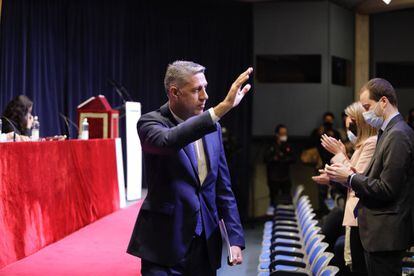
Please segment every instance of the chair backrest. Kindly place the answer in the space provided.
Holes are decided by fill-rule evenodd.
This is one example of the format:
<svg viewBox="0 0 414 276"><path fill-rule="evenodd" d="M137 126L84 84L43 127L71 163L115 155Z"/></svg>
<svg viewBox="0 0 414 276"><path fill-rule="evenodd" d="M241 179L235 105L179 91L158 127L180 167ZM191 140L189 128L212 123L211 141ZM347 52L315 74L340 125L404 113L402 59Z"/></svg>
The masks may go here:
<svg viewBox="0 0 414 276"><path fill-rule="evenodd" d="M316 242L312 247L309 252L309 259L308 259L310 264L314 264L313 263L323 252L325 252L326 248L328 248L328 244L324 242ZM323 238L322 239L323 241Z"/></svg>
<svg viewBox="0 0 414 276"><path fill-rule="evenodd" d="M316 235L309 239L309 243L305 245L305 251L309 256L313 248L317 245L321 243L324 238L324 235L316 234L318 235Z"/></svg>
<svg viewBox="0 0 414 276"><path fill-rule="evenodd" d="M303 185L299 185L297 186L292 199L293 203L296 204L296 203L303 192L305 188L304 187Z"/></svg>
<svg viewBox="0 0 414 276"><path fill-rule="evenodd" d="M307 197L309 196L302 196L298 201L296 205L296 209L299 210L307 206L311 206L311 203L309 198Z"/></svg>
<svg viewBox="0 0 414 276"><path fill-rule="evenodd" d="M311 221L315 219L313 218L317 215L313 212L313 209L312 211L301 217L299 217L299 225L300 225L302 229Z"/></svg>
<svg viewBox="0 0 414 276"><path fill-rule="evenodd" d="M301 227L303 235L306 236L307 233L318 224L318 221L313 219L309 220L306 220Z"/></svg>
<svg viewBox="0 0 414 276"><path fill-rule="evenodd" d="M302 207L302 208L298 210L297 215L297 216L300 220L307 217L310 214L314 212L313 208L310 206L306 206Z"/></svg>
<svg viewBox="0 0 414 276"><path fill-rule="evenodd" d="M304 232L303 237L304 237L303 239L306 247L308 243L310 238L316 235L320 232L321 228L317 226L314 226L310 228L309 229L305 234Z"/></svg>
<svg viewBox="0 0 414 276"><path fill-rule="evenodd" d="M335 266L328 266L324 268L323 268L320 274L320 276L334 276L339 272L339 268Z"/></svg>
<svg viewBox="0 0 414 276"><path fill-rule="evenodd" d="M332 253L328 252L323 252L325 253L320 254L318 258L311 264L311 268L312 274L316 276L320 276L321 271L327 266L334 255Z"/></svg>

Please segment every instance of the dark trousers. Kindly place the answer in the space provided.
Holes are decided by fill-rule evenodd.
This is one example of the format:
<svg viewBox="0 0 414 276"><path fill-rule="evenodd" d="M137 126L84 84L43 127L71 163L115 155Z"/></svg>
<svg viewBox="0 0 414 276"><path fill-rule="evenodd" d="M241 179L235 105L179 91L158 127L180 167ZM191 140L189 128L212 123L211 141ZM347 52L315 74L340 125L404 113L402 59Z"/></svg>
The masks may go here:
<svg viewBox="0 0 414 276"><path fill-rule="evenodd" d="M365 256L368 275L373 276L382 276L380 275L389 276L402 276L402 259L404 251L396 251L374 252L370 252L364 251Z"/></svg>
<svg viewBox="0 0 414 276"><path fill-rule="evenodd" d="M212 276L216 275L216 270L211 268L209 261L206 240L203 234L202 236L195 236L192 242L188 251L182 260L181 260L175 265L171 267L164 266L142 259L141 262L141 272L142 276L190 276L194 275L207 276Z"/></svg>
<svg viewBox="0 0 414 276"><path fill-rule="evenodd" d="M331 262L331 264L337 266L340 270L341 273L347 269L345 265L344 258L344 252L345 236L343 235L336 240L333 250L334 256Z"/></svg>
<svg viewBox="0 0 414 276"><path fill-rule="evenodd" d="M350 245L352 261L352 272L356 275L367 275L366 264L364 253L364 249L363 249L359 234L359 228L357 227L351 227L350 238Z"/></svg>
<svg viewBox="0 0 414 276"><path fill-rule="evenodd" d="M328 251L333 252L334 250L334 246L336 242L339 237L345 234L345 229L342 225L343 218L344 212L341 208L335 207L322 219L322 232L325 236L324 242L325 240L329 245Z"/></svg>
<svg viewBox="0 0 414 276"><path fill-rule="evenodd" d="M328 197L328 186L324 185L317 185L318 191L318 203L319 207L317 213L318 211L318 215L320 218L329 213L329 210L327 206L326 205L325 201ZM318 173L319 175L319 172Z"/></svg>

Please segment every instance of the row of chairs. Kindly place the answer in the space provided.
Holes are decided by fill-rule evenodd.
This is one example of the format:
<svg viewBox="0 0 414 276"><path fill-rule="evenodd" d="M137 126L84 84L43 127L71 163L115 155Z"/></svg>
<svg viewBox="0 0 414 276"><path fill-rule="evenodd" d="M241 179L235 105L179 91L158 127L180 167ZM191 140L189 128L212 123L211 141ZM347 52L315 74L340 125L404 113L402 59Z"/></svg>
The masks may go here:
<svg viewBox="0 0 414 276"><path fill-rule="evenodd" d="M278 205L275 209L274 217L271 221L267 221L264 226L264 230L261 254L259 258L258 273L259 276L278 275L306 275L325 276L336 275L339 270L337 267L329 266L329 262L333 258L333 254L325 251L328 247L327 243L323 242L324 237L320 232L321 228L318 226L318 222L315 218L315 214L308 196L303 195L304 187L301 185L297 187L292 199L293 205Z"/></svg>
<svg viewBox="0 0 414 276"><path fill-rule="evenodd" d="M403 258L403 262L402 275L414 275L414 247L411 247L405 254Z"/></svg>

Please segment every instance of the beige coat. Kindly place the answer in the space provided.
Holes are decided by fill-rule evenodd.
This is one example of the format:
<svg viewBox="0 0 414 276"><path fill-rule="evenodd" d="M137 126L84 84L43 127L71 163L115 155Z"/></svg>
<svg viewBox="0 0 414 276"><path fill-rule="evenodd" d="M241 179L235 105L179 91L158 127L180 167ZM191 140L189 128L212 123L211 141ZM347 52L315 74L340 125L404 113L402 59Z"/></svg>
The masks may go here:
<svg viewBox="0 0 414 276"><path fill-rule="evenodd" d="M377 142L377 136L372 136L367 139L364 142L353 154L351 160L343 153L336 154L331 160L332 163L341 163L354 168L359 173L363 173L367 168L374 154ZM345 206L344 216L343 221L343 226L358 226L357 218L354 215L354 210L357 204L359 199L355 196L355 192L351 189L348 189L347 200Z"/></svg>

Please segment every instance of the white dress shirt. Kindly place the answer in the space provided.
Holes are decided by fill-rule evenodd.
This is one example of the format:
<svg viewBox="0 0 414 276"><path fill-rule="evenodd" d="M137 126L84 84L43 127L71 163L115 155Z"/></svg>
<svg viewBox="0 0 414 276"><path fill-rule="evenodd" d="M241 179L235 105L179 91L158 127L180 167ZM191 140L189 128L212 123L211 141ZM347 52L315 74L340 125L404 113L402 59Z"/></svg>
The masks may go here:
<svg viewBox="0 0 414 276"><path fill-rule="evenodd" d="M202 185L207 176L209 170L206 158L203 141L202 138L192 143L193 145L196 156L195 156L197 160L198 174L199 179L201 184ZM220 118L214 113L214 109L210 108L208 111L214 123L216 123ZM171 112L174 117L177 121L179 123L181 123L185 121L180 118L170 109Z"/></svg>

